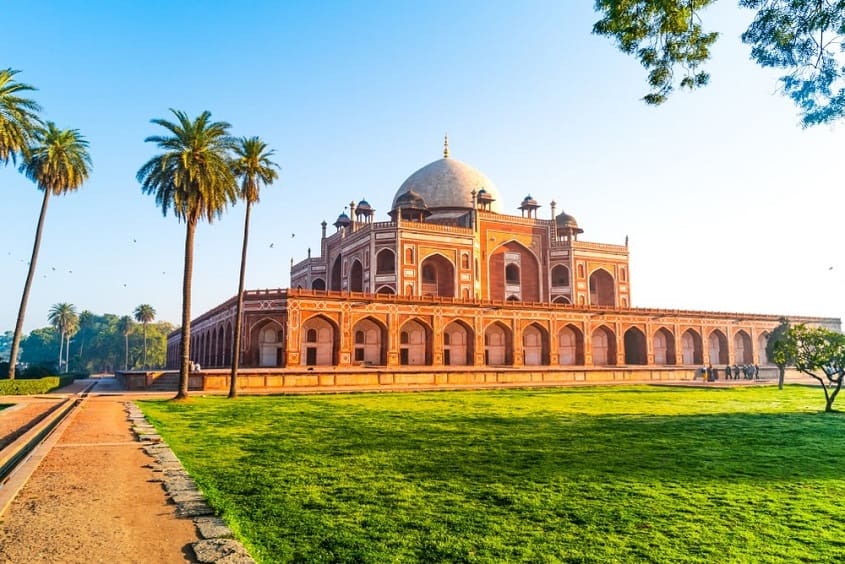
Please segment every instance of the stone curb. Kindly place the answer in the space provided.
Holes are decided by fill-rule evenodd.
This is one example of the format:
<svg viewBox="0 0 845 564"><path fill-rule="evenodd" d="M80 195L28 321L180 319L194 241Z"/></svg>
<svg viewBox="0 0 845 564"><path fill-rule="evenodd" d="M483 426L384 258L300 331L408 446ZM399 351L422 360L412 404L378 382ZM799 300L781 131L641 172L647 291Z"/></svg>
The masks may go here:
<svg viewBox="0 0 845 564"><path fill-rule="evenodd" d="M176 517L192 519L201 540L192 544L197 561L206 564L256 564L254 560L239 541L234 539L233 533L219 517L214 516L214 511L207 505L205 497L185 470L181 463L140 410L133 402L126 402L125 406L132 431L136 438L143 446L143 451L155 461L147 466L155 473L161 476L156 480L161 482L170 499L176 506Z"/></svg>

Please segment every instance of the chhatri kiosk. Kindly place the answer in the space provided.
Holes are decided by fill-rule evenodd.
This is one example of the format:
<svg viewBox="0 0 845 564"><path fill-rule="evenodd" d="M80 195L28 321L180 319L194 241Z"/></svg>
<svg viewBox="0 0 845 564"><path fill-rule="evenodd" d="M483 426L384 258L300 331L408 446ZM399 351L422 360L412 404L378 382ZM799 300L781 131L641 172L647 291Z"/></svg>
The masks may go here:
<svg viewBox="0 0 845 564"><path fill-rule="evenodd" d="M781 316L754 314L634 308L631 304L628 245L581 241L582 230L575 218L550 202L551 217L540 218L540 204L527 194L515 214L504 213L496 185L480 171L450 156L446 144L442 157L416 171L401 184L383 221L376 221L376 209L367 201L352 202L333 224L333 233L323 221L320 253L291 266L290 289L248 291L245 295L240 366L244 387L392 385L444 385L690 379L702 365L766 364L765 343ZM190 355L203 369L203 379L192 383L193 387L227 388L236 304L235 296L192 321ZM168 336L168 368L177 368L181 352L179 331ZM840 319L789 316L791 321L840 329Z"/></svg>

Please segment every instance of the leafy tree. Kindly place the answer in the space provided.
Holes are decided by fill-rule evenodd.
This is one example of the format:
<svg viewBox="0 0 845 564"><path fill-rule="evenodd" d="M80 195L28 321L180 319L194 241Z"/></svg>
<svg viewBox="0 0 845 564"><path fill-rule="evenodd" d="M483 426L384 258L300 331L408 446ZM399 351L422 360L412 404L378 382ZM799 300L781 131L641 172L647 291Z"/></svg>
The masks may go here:
<svg viewBox="0 0 845 564"><path fill-rule="evenodd" d="M845 3L841 0L738 0L738 5L755 11L753 21L742 35L742 41L751 47L751 58L763 67L783 69L785 73L780 79L782 91L797 104L804 127L833 121L845 115L845 51L842 47L842 37L845 32ZM717 39L719 33L703 30L701 15L716 0L595 0L595 7L601 18L593 27L594 33L612 38L624 53L636 55L648 72L648 81L651 91L643 98L647 104L660 104L665 102L676 87L694 89L708 84L709 74L701 68L710 58L710 49Z"/></svg>
<svg viewBox="0 0 845 564"><path fill-rule="evenodd" d="M777 342L774 348L774 360L776 364L794 365L796 369L816 379L821 385L824 391L826 403L825 412L834 411L832 406L842 386L845 375L845 335L822 327L811 328L804 325L796 325L787 330L783 339Z"/></svg>
<svg viewBox="0 0 845 564"><path fill-rule="evenodd" d="M91 163L87 148L89 143L74 129L62 130L58 129L53 122L47 122L45 129L39 137L38 144L29 148L20 169L31 180L44 192L40 215L38 220L32 254L19 310L11 351L11 358L16 357L20 341L28 298L34 276L48 202L51 194L62 195L77 189L88 179ZM15 363L10 363L9 378L14 379Z"/></svg>
<svg viewBox="0 0 845 564"><path fill-rule="evenodd" d="M69 340L71 335L75 333L78 328L79 322L79 317L74 305L67 303L59 303L52 306L48 314L48 319L52 326L58 331L60 336L59 349L59 358L58 362L59 372L61 372L63 363L63 349L66 337L68 341L67 346L69 352ZM67 371L67 366L65 362L65 371Z"/></svg>
<svg viewBox="0 0 845 564"><path fill-rule="evenodd" d="M51 364L55 359L54 353L60 337L54 327L45 327L31 331L28 336L21 341L21 350L20 361L24 363L35 364Z"/></svg>
<svg viewBox="0 0 845 564"><path fill-rule="evenodd" d="M120 318L119 326L119 330L124 339L124 370L128 370L129 366L129 335L133 332L134 326L132 318L128 315Z"/></svg>
<svg viewBox="0 0 845 564"><path fill-rule="evenodd" d="M144 350L143 361L143 367L148 368L147 359L147 325L155 319L156 311L150 304L142 304L137 306L133 313L135 320L143 325Z"/></svg>
<svg viewBox="0 0 845 564"><path fill-rule="evenodd" d="M785 318L781 318L778 325L771 333L766 343L766 355L769 360L775 363L779 370L778 379L778 388L782 390L784 382L786 365L785 359L785 355L780 353L780 349L785 345L785 338L790 326L789 321Z"/></svg>
<svg viewBox="0 0 845 564"><path fill-rule="evenodd" d="M83 310L79 315L79 346L76 359L77 364L82 365L84 351L86 341L91 337L91 333L97 317L89 310Z"/></svg>
<svg viewBox="0 0 845 564"><path fill-rule="evenodd" d="M180 365L179 388L176 399L187 399L190 355L191 289L194 237L198 222L203 218L210 223L222 214L227 205L236 202L237 185L231 169L228 154L234 143L229 133L230 124L223 122L211 122L211 113L206 111L192 121L184 112L170 109L178 121L174 123L163 119L155 119L151 122L168 129L169 135L147 137L144 142L153 142L164 152L147 161L136 174L145 194L153 194L164 215L172 207L177 219L186 223L186 232L184 256L182 324L181 331L182 355Z"/></svg>
<svg viewBox="0 0 845 564"><path fill-rule="evenodd" d="M234 158L232 162L232 167L234 175L241 180L239 195L246 205L237 305L236 310L236 319L232 349L232 360L229 397L234 398L237 394L236 382L239 363L244 288L251 206L259 201L261 186L272 184L278 177L277 171L278 165L270 159L274 153L259 137L244 138L238 140L234 148Z"/></svg>
<svg viewBox="0 0 845 564"><path fill-rule="evenodd" d="M7 165L10 159L15 164L16 154L27 152L30 145L37 139L37 135L41 125L40 119L37 114L41 108L37 103L20 95L35 90L32 86L15 81L13 77L21 71L8 68L0 70L0 161Z"/></svg>
<svg viewBox="0 0 845 564"><path fill-rule="evenodd" d="M9 355L11 347L11 343L13 338L13 331L5 331L0 337L0 358L9 359Z"/></svg>

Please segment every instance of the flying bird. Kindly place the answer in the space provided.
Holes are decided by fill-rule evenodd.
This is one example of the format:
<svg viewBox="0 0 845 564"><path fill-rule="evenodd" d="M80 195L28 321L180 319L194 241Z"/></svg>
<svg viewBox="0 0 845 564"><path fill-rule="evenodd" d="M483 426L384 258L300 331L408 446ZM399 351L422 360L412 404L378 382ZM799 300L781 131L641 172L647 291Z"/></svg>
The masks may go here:
<svg viewBox="0 0 845 564"><path fill-rule="evenodd" d="M269 247L272 248L274 247L274 243L270 243Z"/></svg>

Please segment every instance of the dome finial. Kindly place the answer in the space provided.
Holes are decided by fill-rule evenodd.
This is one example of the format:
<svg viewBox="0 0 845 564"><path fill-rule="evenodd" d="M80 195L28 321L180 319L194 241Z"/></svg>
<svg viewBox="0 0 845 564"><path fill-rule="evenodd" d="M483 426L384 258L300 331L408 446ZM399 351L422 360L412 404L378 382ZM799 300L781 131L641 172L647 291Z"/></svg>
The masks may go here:
<svg viewBox="0 0 845 564"><path fill-rule="evenodd" d="M443 154L444 158L448 158L449 157L448 138L448 134L444 134L444 147Z"/></svg>

